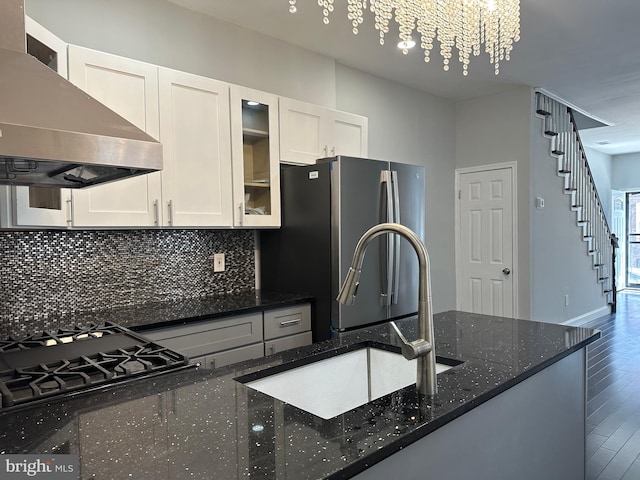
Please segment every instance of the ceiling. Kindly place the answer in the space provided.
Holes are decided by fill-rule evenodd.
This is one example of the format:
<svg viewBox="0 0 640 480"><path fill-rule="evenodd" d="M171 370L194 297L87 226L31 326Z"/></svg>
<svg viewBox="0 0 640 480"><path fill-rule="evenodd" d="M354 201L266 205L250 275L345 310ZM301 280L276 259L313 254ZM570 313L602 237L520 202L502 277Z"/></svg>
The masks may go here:
<svg viewBox="0 0 640 480"><path fill-rule="evenodd" d="M368 11L358 36L353 36L347 16L347 0L335 0L335 10L328 25L323 24L321 10L314 0L297 0L297 14L288 13L288 0L169 0L176 4L268 35L336 59L339 63L452 100L462 100L498 92L513 85L540 87L611 126L582 130L581 136L585 145L612 155L640 152L640 33L640 2L636 0L618 0L611 2L600 0L521 0L521 40L515 44L510 61L501 63L500 74L496 77L485 53L471 59L468 76L464 77L457 61L453 62L449 72L444 71L436 43L430 63L424 63L422 51L417 47L405 56L395 47L397 31L394 21L384 46L378 44L378 34L373 25L373 17Z"/></svg>

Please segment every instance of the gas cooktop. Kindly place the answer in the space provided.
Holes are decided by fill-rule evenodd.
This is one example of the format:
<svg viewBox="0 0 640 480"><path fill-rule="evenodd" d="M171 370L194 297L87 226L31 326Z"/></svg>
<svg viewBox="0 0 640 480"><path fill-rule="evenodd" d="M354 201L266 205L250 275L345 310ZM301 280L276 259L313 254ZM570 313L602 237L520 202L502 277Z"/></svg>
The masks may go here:
<svg viewBox="0 0 640 480"><path fill-rule="evenodd" d="M55 396L177 369L188 366L188 357L153 342L121 326L107 322L104 326L91 325L53 331L47 331L21 339L10 338L0 342L0 408L16 406Z"/></svg>

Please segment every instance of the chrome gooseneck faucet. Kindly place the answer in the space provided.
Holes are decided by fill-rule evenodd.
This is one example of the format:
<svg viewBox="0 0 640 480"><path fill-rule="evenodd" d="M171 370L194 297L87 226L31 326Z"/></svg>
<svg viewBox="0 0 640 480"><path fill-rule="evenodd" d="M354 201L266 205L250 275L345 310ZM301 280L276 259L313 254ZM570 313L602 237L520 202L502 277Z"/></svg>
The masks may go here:
<svg viewBox="0 0 640 480"><path fill-rule="evenodd" d="M371 228L362 235L355 248L352 263L336 300L344 305L352 305L356 294L360 275L365 253L368 245L375 237L387 233L399 234L407 239L417 253L419 265L418 308L419 338L411 342L407 341L393 321L391 324L402 343L402 354L408 361L417 358L417 384L418 392L423 395L433 395L437 393L436 366L434 339L433 317L431 307L431 295L430 266L428 253L424 245L416 233L401 224L391 223L382 223Z"/></svg>

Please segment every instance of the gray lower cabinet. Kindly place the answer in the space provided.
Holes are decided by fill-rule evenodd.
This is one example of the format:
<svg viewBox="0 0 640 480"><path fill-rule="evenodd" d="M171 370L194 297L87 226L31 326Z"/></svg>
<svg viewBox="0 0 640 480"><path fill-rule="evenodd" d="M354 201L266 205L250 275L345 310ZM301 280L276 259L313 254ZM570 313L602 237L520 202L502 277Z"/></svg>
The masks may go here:
<svg viewBox="0 0 640 480"><path fill-rule="evenodd" d="M309 332L302 333L281 338L273 340L265 340L264 345L264 355L271 355L286 350L306 345L310 345L312 342L312 334L309 330Z"/></svg>
<svg viewBox="0 0 640 480"><path fill-rule="evenodd" d="M260 358L264 356L263 343L259 343L237 348L236 348L205 356L202 365L205 368L217 368L250 359Z"/></svg>
<svg viewBox="0 0 640 480"><path fill-rule="evenodd" d="M262 311L251 314L233 316L193 322L184 325L153 329L142 333L150 339L186 355L195 363L200 363L204 367L217 367L240 361L263 356L263 324Z"/></svg>
<svg viewBox="0 0 640 480"><path fill-rule="evenodd" d="M264 312L264 351L265 355L271 355L289 349L312 344L310 304L301 304L288 307Z"/></svg>
<svg viewBox="0 0 640 480"><path fill-rule="evenodd" d="M310 309L310 304L300 304L289 307L266 311L264 313L264 338L269 339L282 337L311 330Z"/></svg>
<svg viewBox="0 0 640 480"><path fill-rule="evenodd" d="M312 343L310 312L310 304L298 304L293 306L241 315L195 321L182 325L147 330L141 333L151 340L188 356L192 363L200 363L202 368L217 368L246 360L258 358L288 349L310 344Z"/></svg>

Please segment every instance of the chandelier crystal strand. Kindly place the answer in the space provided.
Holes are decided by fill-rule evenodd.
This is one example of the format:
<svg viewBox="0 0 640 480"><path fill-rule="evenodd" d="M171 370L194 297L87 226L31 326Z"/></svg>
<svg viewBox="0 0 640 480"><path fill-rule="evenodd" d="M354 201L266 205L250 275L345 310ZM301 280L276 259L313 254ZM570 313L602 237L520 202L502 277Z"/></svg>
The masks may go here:
<svg viewBox="0 0 640 480"><path fill-rule="evenodd" d="M430 53L433 47L433 40L436 34L436 24L432 21L428 21L434 9L433 4L433 0L424 0L421 5L420 11L417 22L417 29L421 37L421 47L424 53L424 60L427 64L430 60Z"/></svg>
<svg viewBox="0 0 640 480"><path fill-rule="evenodd" d="M364 14L368 9L373 15L375 28L379 31L379 44L384 45L386 35L389 31L389 23L393 18L399 26L399 39L403 42L414 40L413 35L416 31L420 36L420 45L424 53L424 61L429 62L435 39L439 41L444 71L448 71L454 47L458 50L458 60L462 66L463 75L467 75L471 56L479 56L483 45L496 74L499 74L500 62L509 61L513 45L520 40L520 0L347 0L347 18L351 25L353 33L357 35L364 20ZM334 0L317 0L318 5L322 10L324 23L328 25L330 16L334 9ZM294 14L297 10L296 0L289 0L289 11ZM403 53L408 54L408 49L403 47Z"/></svg>
<svg viewBox="0 0 640 480"><path fill-rule="evenodd" d="M405 46L402 50L404 55L408 54L407 44L412 38L412 33L415 28L415 13L412 9L412 2L400 1L396 9L396 15L395 19L399 26L399 37Z"/></svg>

